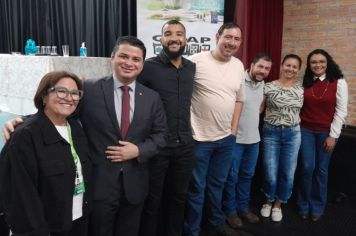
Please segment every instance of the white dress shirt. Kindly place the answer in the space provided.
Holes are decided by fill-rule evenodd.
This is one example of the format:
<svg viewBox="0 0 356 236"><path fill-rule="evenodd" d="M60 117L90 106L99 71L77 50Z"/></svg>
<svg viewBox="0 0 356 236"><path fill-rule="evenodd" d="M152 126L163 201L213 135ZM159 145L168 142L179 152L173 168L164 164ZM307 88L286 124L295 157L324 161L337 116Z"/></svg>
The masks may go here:
<svg viewBox="0 0 356 236"><path fill-rule="evenodd" d="M114 81L114 99L116 116L118 121L119 127L121 127L121 122L122 104L122 90L120 87L124 85L121 81L117 79L117 78L114 73L113 77ZM129 87L130 103L130 123L131 123L133 118L135 105L135 93L136 81L134 80L133 82L127 85Z"/></svg>
<svg viewBox="0 0 356 236"><path fill-rule="evenodd" d="M337 84L336 103L336 107L335 112L331 126L329 136L334 138L338 138L339 137L341 132L342 126L344 123L347 115L348 95L348 87L345 79L338 79ZM322 81L326 78L325 74L318 78Z"/></svg>

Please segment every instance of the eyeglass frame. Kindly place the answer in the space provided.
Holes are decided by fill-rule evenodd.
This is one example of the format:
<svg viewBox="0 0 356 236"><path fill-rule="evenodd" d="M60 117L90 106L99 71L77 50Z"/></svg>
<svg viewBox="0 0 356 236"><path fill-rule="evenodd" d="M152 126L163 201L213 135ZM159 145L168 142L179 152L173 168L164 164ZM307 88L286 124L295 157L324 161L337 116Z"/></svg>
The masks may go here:
<svg viewBox="0 0 356 236"><path fill-rule="evenodd" d="M78 101L83 97L84 93L82 90L73 90L69 91L67 88L61 87L52 87L47 90L48 94L56 92L55 93L58 98L63 99L67 98L69 94L73 100L74 101ZM73 95L79 96L79 98L77 99L74 98ZM63 94L63 92L65 92L65 96L60 95L58 94ZM64 91L59 91L62 90Z"/></svg>
<svg viewBox="0 0 356 236"><path fill-rule="evenodd" d="M314 61L310 61L310 64L314 65L318 65L327 64L327 60L318 60L320 61L312 60Z"/></svg>

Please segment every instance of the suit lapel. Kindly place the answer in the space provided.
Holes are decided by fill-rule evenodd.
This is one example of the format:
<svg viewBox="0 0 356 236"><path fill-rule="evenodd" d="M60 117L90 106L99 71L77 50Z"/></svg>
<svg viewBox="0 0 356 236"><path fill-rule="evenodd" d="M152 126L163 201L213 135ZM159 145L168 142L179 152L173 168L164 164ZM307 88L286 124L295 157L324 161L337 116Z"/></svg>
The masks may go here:
<svg viewBox="0 0 356 236"><path fill-rule="evenodd" d="M128 137L130 134L130 130L137 125L139 125L139 121L141 117L142 119L141 113L143 109L142 108L144 105L144 93L142 87L142 86L140 83L136 82L135 95L135 106L134 113L132 121L128 130Z"/></svg>
<svg viewBox="0 0 356 236"><path fill-rule="evenodd" d="M120 130L116 115L115 108L114 98L115 99L113 84L113 77L111 76L103 80L102 85L102 89L104 97L107 110L110 117L116 129L118 134L120 135L119 128Z"/></svg>

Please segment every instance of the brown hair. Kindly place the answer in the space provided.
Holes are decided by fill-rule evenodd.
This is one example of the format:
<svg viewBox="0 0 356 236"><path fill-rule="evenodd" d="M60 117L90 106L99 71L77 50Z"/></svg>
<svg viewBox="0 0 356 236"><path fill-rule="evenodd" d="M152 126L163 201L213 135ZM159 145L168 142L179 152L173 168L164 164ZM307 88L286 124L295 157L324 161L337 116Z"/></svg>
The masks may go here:
<svg viewBox="0 0 356 236"><path fill-rule="evenodd" d="M80 91L82 88L82 82L79 78L78 76L73 73L68 72L64 71L54 71L46 74L41 80L38 86L36 93L34 97L34 102L35 106L38 110L42 110L44 109L43 98L45 96L48 94L48 89L55 86L59 80L60 81L63 77L64 78L68 77L74 80L77 85L77 86Z"/></svg>
<svg viewBox="0 0 356 236"><path fill-rule="evenodd" d="M237 24L232 22L227 22L229 23L225 23L219 28L217 33L221 36L224 32L225 29L229 29L236 28L240 29L241 33L242 36L242 31L241 27Z"/></svg>
<svg viewBox="0 0 356 236"><path fill-rule="evenodd" d="M294 59L298 61L299 65L299 69L301 69L302 64L302 60L298 55L294 54L289 54L285 55L283 59L281 64L283 64L286 60L290 59Z"/></svg>

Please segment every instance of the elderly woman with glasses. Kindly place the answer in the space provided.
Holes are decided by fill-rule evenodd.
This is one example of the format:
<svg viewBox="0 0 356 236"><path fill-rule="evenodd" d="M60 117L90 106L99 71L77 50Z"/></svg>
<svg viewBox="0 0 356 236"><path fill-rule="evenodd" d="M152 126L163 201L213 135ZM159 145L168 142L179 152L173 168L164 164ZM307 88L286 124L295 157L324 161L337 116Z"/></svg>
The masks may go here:
<svg viewBox="0 0 356 236"><path fill-rule="evenodd" d="M79 123L70 117L75 111L83 94L81 81L76 75L66 72L49 72L41 80L34 98L35 105L38 109L37 113L29 118L20 126L15 131L1 153L1 198L3 202L5 216L13 235L34 235L38 236L87 235L87 222L89 194L88 178L90 174L91 166L88 156L87 143L86 137Z"/></svg>

